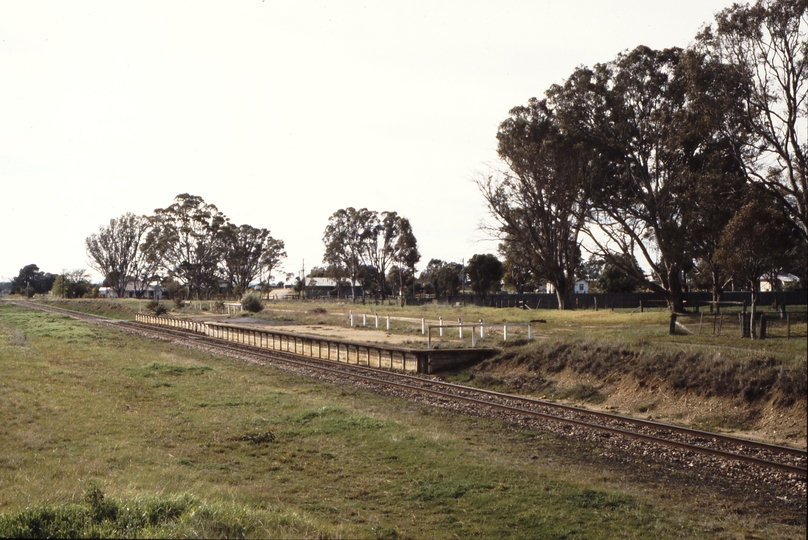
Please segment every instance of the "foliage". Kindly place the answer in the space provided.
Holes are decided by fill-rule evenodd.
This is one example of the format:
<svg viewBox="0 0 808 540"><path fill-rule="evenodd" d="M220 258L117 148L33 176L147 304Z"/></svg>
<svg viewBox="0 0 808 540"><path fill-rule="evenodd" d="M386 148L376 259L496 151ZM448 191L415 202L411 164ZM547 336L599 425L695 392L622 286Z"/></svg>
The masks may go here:
<svg viewBox="0 0 808 540"><path fill-rule="evenodd" d="M91 235L84 240L91 267L104 276L105 283L113 289L119 298L123 298L128 283L132 284L136 295L139 299L155 278L156 272L159 266L159 261L152 250L146 248L143 244L150 229L150 222L148 218L127 213L120 217L111 219L108 226L99 228L99 233Z"/></svg>
<svg viewBox="0 0 808 540"><path fill-rule="evenodd" d="M145 308L153 313L157 316L160 316L168 312L168 309L161 303L155 299L150 301L146 304Z"/></svg>
<svg viewBox="0 0 808 540"><path fill-rule="evenodd" d="M56 275L48 273L41 272L36 264L31 264L21 268L17 277L13 278L11 285L11 292L19 294L27 294L31 296L35 294L43 294L50 291L56 278Z"/></svg>
<svg viewBox="0 0 808 540"><path fill-rule="evenodd" d="M335 211L329 218L328 223L324 232L323 240L325 247L323 262L343 268L351 281L352 297L356 297L355 288L358 278L359 271L364 259L362 240L363 232L370 226L374 213L365 208L358 210L351 207Z"/></svg>
<svg viewBox="0 0 808 540"><path fill-rule="evenodd" d="M228 219L213 205L207 203L200 197L187 194L182 194L175 197L175 203L164 209L156 209L152 221L152 226L145 242L148 249L156 253L164 270L172 277L176 277L189 286L189 293L192 298L199 298L203 295L207 295L218 289L217 266L224 253L224 243L221 231Z"/></svg>
<svg viewBox="0 0 808 540"><path fill-rule="evenodd" d="M632 276L624 272L621 267L613 264L605 264L596 281L596 286L599 291L606 293L631 293L636 291L641 283ZM635 260L633 264L637 264Z"/></svg>
<svg viewBox="0 0 808 540"><path fill-rule="evenodd" d="M732 147L725 132L729 129L742 130L730 121L739 114L736 96L744 87L731 71L694 52L673 48L659 51L640 46L607 64L578 68L564 84L552 87L548 94L563 127L596 151L598 159L590 168L591 206L586 233L601 257L655 292L664 294L673 310L682 311L681 274L691 266L692 248L686 217L693 207L688 196L702 175L732 159ZM651 269L652 275L647 277L641 266L633 264L635 252L639 253L645 266Z"/></svg>
<svg viewBox="0 0 808 540"><path fill-rule="evenodd" d="M715 257L739 283L745 284L752 293L752 297L749 336L755 337L757 293L760 288L760 279L765 274L775 275L788 261L791 250L795 247L797 236L793 222L765 198L759 196L751 199L733 218L728 224L721 237L720 246Z"/></svg>
<svg viewBox="0 0 808 540"><path fill-rule="evenodd" d="M500 124L497 135L499 155L509 167L509 172L493 174L477 182L491 214L497 221L495 232L503 242L510 268L527 268L532 275L546 279L555 287L560 309L564 309L567 298L574 288L574 272L580 261L580 253L578 237L583 224L584 210L588 201L588 172L591 160L585 146L562 131L553 111L548 108L547 101L533 98L526 105L511 109L509 118Z"/></svg>
<svg viewBox="0 0 808 540"><path fill-rule="evenodd" d="M241 303L242 309L253 313L257 313L263 310L264 306L262 301L259 295L253 293L249 293L242 298Z"/></svg>
<svg viewBox="0 0 808 540"><path fill-rule="evenodd" d="M52 288L52 293L58 297L67 298L81 298L90 293L92 289L88 273L83 269L77 269L71 272L63 271L63 273L56 276Z"/></svg>
<svg viewBox="0 0 808 540"><path fill-rule="evenodd" d="M504 274L503 264L496 256L489 254L476 254L468 261L467 270L470 286L474 292L478 294L481 298L485 298L488 293L494 291L499 290L501 281Z"/></svg>
<svg viewBox="0 0 808 540"><path fill-rule="evenodd" d="M461 275L463 271L463 266L457 263L445 262L439 259L431 259L426 268L420 275L420 279L428 281L432 286L433 294L437 297L456 294L461 289Z"/></svg>
<svg viewBox="0 0 808 540"><path fill-rule="evenodd" d="M737 145L744 171L753 183L767 191L793 224L804 242L808 242L808 141L804 125L808 98L808 3L804 0L757 0L753 5L735 4L717 14L715 24L705 27L698 37L698 44L701 50L733 68L740 77L748 81L748 91L738 95L745 107L745 114L739 118L750 137L736 137L733 142Z"/></svg>
<svg viewBox="0 0 808 540"><path fill-rule="evenodd" d="M246 290L262 270L266 270L267 274L271 274L272 270L278 266L282 258L286 257L283 241L272 238L268 229L259 229L246 224L237 227L230 223L226 223L221 230L223 249L220 265L221 273L233 289L238 288L242 291Z"/></svg>
<svg viewBox="0 0 808 540"><path fill-rule="evenodd" d="M387 293L385 279L389 266L393 263L408 267L414 271L414 266L420 258L415 238L408 220L400 216L395 212L385 212L379 213L363 208L359 210L349 207L335 212L329 219L323 238L326 248L323 261L332 265L341 266L350 278L352 286L352 295L355 299L354 287L360 278L360 273L363 266L373 267L374 271L365 275L374 279L376 289L384 299ZM364 290L370 289L365 285Z"/></svg>

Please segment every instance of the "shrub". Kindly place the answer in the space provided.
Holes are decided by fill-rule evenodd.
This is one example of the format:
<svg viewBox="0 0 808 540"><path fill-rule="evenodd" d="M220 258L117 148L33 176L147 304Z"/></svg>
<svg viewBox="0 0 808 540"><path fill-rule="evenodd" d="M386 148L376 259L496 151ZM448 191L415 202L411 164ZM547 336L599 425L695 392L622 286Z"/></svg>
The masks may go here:
<svg viewBox="0 0 808 540"><path fill-rule="evenodd" d="M242 298L241 303L242 308L247 311L255 313L262 311L264 307L260 297L253 293L249 293Z"/></svg>
<svg viewBox="0 0 808 540"><path fill-rule="evenodd" d="M149 301L146 305L146 309L153 312L157 316L163 315L168 311L166 307L162 305L157 299Z"/></svg>

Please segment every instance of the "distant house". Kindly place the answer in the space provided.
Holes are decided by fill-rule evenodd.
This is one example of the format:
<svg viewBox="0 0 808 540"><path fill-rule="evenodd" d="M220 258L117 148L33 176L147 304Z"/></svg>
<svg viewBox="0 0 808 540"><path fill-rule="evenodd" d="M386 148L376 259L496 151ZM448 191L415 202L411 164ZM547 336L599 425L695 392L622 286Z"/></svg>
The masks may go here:
<svg viewBox="0 0 808 540"><path fill-rule="evenodd" d="M154 299L161 300L164 294L164 289L156 284L149 284L143 292L141 298L148 299ZM135 288L136 282L130 280L126 285L123 298L137 298ZM112 287L99 287L99 297L104 298L119 298Z"/></svg>
<svg viewBox="0 0 808 540"><path fill-rule="evenodd" d="M307 283L307 287L311 288L322 289L333 289L337 287L337 280L333 278L319 277L309 277Z"/></svg>
<svg viewBox="0 0 808 540"><path fill-rule="evenodd" d="M116 298L117 296L114 291L111 287L103 286L99 288L99 297L102 298Z"/></svg>
<svg viewBox="0 0 808 540"><path fill-rule="evenodd" d="M308 277L306 283L308 294L312 296L336 295L340 288L343 295L350 294L351 284L345 280L339 280L334 278L318 277ZM361 288L358 284L356 290L357 295L362 295Z"/></svg>
<svg viewBox="0 0 808 540"><path fill-rule="evenodd" d="M589 292L588 289L589 286L587 281L581 281L575 282L574 291L575 294L586 294ZM553 284L548 282L546 285L546 294L555 294L556 290Z"/></svg>
<svg viewBox="0 0 808 540"><path fill-rule="evenodd" d="M760 288L761 292L767 292L781 290L787 285L799 283L800 278L792 274L782 272L777 274L774 278L770 275L762 276L760 282Z"/></svg>

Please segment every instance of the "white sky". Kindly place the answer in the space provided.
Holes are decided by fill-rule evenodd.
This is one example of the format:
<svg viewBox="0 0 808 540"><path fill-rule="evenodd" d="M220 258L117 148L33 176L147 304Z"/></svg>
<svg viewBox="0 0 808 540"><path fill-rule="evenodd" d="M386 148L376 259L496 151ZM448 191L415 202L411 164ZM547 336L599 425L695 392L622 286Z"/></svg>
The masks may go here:
<svg viewBox="0 0 808 540"><path fill-rule="evenodd" d="M347 206L394 211L410 219L422 254L419 270L432 258L456 261L497 248L478 230L486 209L472 179L497 162L495 130L511 109L566 78L576 66L611 61L617 53L641 44L656 48L689 45L699 28L732 0L371 1L109 2L1 1L0 5L0 282L15 277L22 267L33 262L46 272L89 268L83 240L122 213L151 214L155 208L169 206L180 192L198 195L216 206L235 223L267 228L287 245L286 271L322 264L322 234L331 213Z"/></svg>

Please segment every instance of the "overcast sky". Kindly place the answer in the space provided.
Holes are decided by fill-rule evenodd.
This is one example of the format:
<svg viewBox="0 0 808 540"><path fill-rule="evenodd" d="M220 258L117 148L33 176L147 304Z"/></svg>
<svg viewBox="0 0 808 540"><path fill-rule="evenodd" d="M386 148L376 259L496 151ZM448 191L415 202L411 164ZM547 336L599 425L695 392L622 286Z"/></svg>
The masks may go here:
<svg viewBox="0 0 808 540"><path fill-rule="evenodd" d="M578 66L611 61L618 53L641 44L656 48L689 45L699 28L732 2L711 0L424 1L390 2L245 0L238 2L40 2L0 2L0 281L12 278L30 262L51 273L89 267L83 240L123 213L150 214L183 192L198 195L219 208L233 222L268 229L287 246L286 272L322 264L322 233L332 212L349 206L394 211L410 219L422 255L419 270L432 258L456 261L497 248L478 228L487 213L473 180L497 163L495 131L510 109L562 81Z"/></svg>

